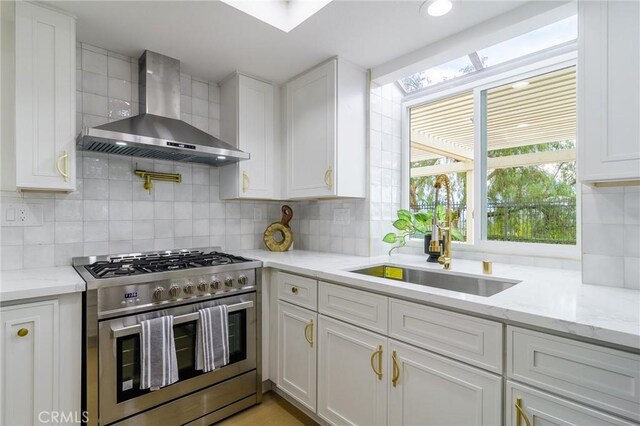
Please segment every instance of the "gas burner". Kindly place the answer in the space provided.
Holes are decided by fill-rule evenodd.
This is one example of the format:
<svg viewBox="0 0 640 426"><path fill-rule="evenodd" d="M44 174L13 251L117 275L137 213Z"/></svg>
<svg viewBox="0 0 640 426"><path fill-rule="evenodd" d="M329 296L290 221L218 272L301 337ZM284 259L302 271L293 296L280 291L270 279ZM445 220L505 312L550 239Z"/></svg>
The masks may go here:
<svg viewBox="0 0 640 426"><path fill-rule="evenodd" d="M214 251L206 253L202 251L182 251L178 252L164 252L112 257L107 260L95 262L84 267L96 278L102 279L159 272L225 265L247 262L252 260L241 257Z"/></svg>

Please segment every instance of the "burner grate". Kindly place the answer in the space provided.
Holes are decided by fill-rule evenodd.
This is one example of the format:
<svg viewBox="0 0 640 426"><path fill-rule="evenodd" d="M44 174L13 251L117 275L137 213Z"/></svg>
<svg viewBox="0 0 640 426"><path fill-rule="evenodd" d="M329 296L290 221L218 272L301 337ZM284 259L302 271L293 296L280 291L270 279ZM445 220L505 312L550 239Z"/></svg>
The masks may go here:
<svg viewBox="0 0 640 426"><path fill-rule="evenodd" d="M224 265L247 262L251 260L242 257L218 252L213 252L207 253L200 251L184 251L182 252L175 252L155 253L136 256L136 255L113 257L105 261L98 261L84 267L96 278L102 279L136 275L158 272L170 271Z"/></svg>

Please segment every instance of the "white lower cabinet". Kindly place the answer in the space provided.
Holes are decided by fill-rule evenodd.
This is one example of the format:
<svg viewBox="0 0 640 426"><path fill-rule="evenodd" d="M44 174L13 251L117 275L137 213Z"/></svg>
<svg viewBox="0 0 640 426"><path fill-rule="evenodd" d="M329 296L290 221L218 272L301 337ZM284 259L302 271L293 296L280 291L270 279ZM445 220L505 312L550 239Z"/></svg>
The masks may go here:
<svg viewBox="0 0 640 426"><path fill-rule="evenodd" d="M74 424L81 421L80 405L81 393L81 295L77 293L47 300L4 306L0 308L1 327L0 332L0 376L2 380L2 402L0 408L0 425Z"/></svg>
<svg viewBox="0 0 640 426"><path fill-rule="evenodd" d="M568 426L573 425L577 426L596 425L631 425L635 424L593 409L513 382L507 381L506 393L505 422L506 426L527 425L549 425Z"/></svg>
<svg viewBox="0 0 640 426"><path fill-rule="evenodd" d="M389 339L388 370L391 376L391 386L389 394L389 425L458 425L462 426L473 425L497 425L501 424L502 381L501 377L429 352Z"/></svg>
<svg viewBox="0 0 640 426"><path fill-rule="evenodd" d="M317 314L307 309L294 306L285 302L278 302L278 324L279 336L278 359L278 386L310 410L316 412L316 367L317 363L316 334Z"/></svg>
<svg viewBox="0 0 640 426"><path fill-rule="evenodd" d="M389 376L384 359L387 354L387 338L320 315L318 327L318 415L331 424L342 425L346 424L374 426L387 424L387 398L389 382Z"/></svg>

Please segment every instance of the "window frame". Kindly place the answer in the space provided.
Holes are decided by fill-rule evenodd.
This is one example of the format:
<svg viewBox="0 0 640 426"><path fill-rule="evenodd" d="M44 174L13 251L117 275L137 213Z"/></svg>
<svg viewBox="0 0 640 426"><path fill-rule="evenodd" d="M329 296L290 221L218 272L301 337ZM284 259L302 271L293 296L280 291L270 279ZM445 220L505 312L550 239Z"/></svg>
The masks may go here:
<svg viewBox="0 0 640 426"><path fill-rule="evenodd" d="M473 210L471 216L473 220L472 234L468 236L468 242L452 242L453 251L478 252L507 255L552 258L547 261L559 259L568 260L580 260L581 256L581 195L580 182L576 182L576 245L570 245L500 241L486 239L487 218L486 201L486 141L483 135L486 120L483 120L482 93L490 89L512 83L516 81L555 71L572 66L577 67L577 50L558 52L545 52L528 57L526 62L518 61L511 65L503 68L502 72L489 75L478 74L475 79L470 79L457 86L450 86L418 96L407 97L402 103L402 191L401 206L405 209L409 209L410 155L410 108L467 92L473 92L474 106L473 116L474 138L474 158L480 158L479 164L474 160L473 179L473 193L466 195L472 197ZM423 240L414 238L406 242L408 247L423 247ZM576 150L580 150L579 141L576 145ZM579 169L578 158L576 155L576 165ZM544 261L539 264L544 267Z"/></svg>

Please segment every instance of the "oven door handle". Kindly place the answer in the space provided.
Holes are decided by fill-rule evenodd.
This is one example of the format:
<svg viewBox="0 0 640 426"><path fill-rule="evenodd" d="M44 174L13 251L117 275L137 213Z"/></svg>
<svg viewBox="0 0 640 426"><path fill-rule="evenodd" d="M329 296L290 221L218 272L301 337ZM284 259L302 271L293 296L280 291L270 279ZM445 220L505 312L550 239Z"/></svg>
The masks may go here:
<svg viewBox="0 0 640 426"><path fill-rule="evenodd" d="M117 338L140 333L141 327L138 323L137 325L122 327L118 328L113 326L111 328L113 338ZM195 312L174 317L174 325L194 321L199 319L199 312ZM238 304L227 305L227 312L233 312L253 308L255 303L252 301L237 303Z"/></svg>

